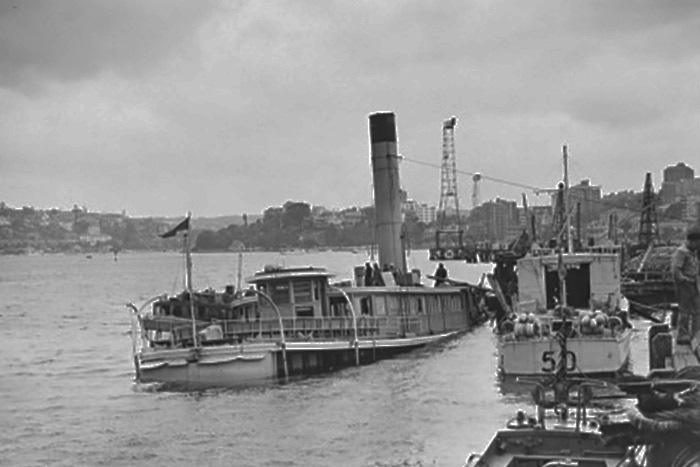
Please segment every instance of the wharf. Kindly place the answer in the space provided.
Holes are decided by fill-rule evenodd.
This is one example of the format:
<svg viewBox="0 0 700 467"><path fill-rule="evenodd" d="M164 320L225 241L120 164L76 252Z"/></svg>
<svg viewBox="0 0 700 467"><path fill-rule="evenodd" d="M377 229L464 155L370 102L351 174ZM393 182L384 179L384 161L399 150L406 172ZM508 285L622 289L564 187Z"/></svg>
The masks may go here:
<svg viewBox="0 0 700 467"><path fill-rule="evenodd" d="M700 344L700 331L691 341L690 345L678 345L674 344L674 348L672 354L674 370L679 371L679 370L689 366L697 366L700 364L698 358L699 358Z"/></svg>
<svg viewBox="0 0 700 467"><path fill-rule="evenodd" d="M667 323L653 324L649 330L648 340L649 350L649 368L651 377L672 377L687 368L700 366L700 330L695 334L688 345L678 345L676 342L676 330L672 330Z"/></svg>

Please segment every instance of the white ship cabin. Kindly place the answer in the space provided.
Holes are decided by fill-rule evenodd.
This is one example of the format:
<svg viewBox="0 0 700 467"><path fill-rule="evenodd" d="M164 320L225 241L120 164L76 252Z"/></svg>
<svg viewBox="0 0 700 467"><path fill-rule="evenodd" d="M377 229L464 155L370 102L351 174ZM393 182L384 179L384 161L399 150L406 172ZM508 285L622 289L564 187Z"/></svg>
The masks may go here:
<svg viewBox="0 0 700 467"><path fill-rule="evenodd" d="M579 253L565 253L561 257L566 273L567 306L580 309L619 309L621 297L620 287L621 267L620 256L615 253L583 252ZM543 311L553 309L559 302L560 293L559 258L558 254L548 254L544 255L528 255L517 261L517 278L518 302L524 311Z"/></svg>
<svg viewBox="0 0 700 467"><path fill-rule="evenodd" d="M324 268L310 267L281 268L269 266L246 280L254 289L235 294L231 287L224 294L207 291L194 293L194 324L202 344L236 343L248 340L279 339L282 328L286 338L307 340L322 339L345 339L356 335L364 337L406 337L437 334L468 329L477 317L479 308L476 296L467 288L409 286L355 287L347 283L332 285L328 279L335 276ZM185 293L175 297L166 297L154 303L152 315L143 317L142 324L148 338L154 345L185 346L192 345L192 324L189 294Z"/></svg>
<svg viewBox="0 0 700 467"><path fill-rule="evenodd" d="M309 318L329 316L329 305L325 299L329 285L328 279L335 276L323 268L312 267L282 268L266 266L263 271L256 273L253 277L245 279L248 283L254 285L255 289L265 294L273 301L283 318ZM260 311L262 319L277 318L276 312L266 300L261 298L259 302Z"/></svg>
<svg viewBox="0 0 700 467"><path fill-rule="evenodd" d="M246 280L273 300L282 317L285 333L298 337L337 337L351 335L356 324L359 336L409 336L424 335L461 330L469 327L473 318L468 311L478 309L476 299L468 289L459 289L448 287L397 286L379 287L354 287L346 283L335 285L328 282L334 275L322 268L309 267L301 268L278 268L268 267ZM271 334L278 328L277 314L265 299L259 299L260 319L269 324Z"/></svg>

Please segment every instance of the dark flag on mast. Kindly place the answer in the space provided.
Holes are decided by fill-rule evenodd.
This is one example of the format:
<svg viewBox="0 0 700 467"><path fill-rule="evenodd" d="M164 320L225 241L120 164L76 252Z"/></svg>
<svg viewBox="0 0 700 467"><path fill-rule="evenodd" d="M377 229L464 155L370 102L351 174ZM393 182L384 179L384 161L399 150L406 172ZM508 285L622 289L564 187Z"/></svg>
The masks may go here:
<svg viewBox="0 0 700 467"><path fill-rule="evenodd" d="M190 225L190 218L189 216L177 225L168 231L160 235L161 238L168 238L173 237L180 231L189 231Z"/></svg>

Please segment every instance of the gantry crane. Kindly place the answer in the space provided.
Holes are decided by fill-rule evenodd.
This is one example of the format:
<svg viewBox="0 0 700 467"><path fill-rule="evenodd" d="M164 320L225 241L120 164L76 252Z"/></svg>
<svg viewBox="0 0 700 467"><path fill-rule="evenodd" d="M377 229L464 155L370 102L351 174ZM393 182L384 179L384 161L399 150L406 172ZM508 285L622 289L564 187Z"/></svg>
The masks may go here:
<svg viewBox="0 0 700 467"><path fill-rule="evenodd" d="M442 147L440 197L437 213L438 228L436 232L435 246L429 250L430 260L463 260L469 256L464 244L457 186L457 176L455 146L454 133L457 121L454 116L442 122ZM448 215L454 214L456 218L456 227L449 227Z"/></svg>
<svg viewBox="0 0 700 467"><path fill-rule="evenodd" d="M457 177L454 135L457 119L453 116L442 123L442 150L441 173L441 187L439 203L437 212L439 225L445 227L447 220L448 213L453 211L456 216L458 229L461 224L457 186Z"/></svg>

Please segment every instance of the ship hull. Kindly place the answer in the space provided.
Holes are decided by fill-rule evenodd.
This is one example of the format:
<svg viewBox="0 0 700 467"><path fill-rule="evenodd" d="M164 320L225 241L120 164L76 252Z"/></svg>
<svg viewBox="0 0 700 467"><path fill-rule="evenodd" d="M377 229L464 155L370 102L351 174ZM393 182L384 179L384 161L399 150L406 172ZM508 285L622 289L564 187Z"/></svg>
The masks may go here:
<svg viewBox="0 0 700 467"><path fill-rule="evenodd" d="M626 368L629 363L631 330L625 330L617 335L609 337L597 336L585 336L567 339L567 369L570 373L600 376L613 376ZM499 336L499 372L504 376L543 376L552 375L556 369L556 362L560 352L558 342L552 337L537 338L518 340L512 339L508 340L503 336Z"/></svg>
<svg viewBox="0 0 700 467"><path fill-rule="evenodd" d="M360 340L356 344L348 341L286 342L284 348L275 342L241 345L231 345L169 350L149 350L136 354L137 379L138 383L157 383L171 389L191 390L213 388L232 388L284 381L288 377L303 377L327 372L359 364L366 364L454 337L458 331L436 335L415 337ZM285 373L285 359L287 368Z"/></svg>

